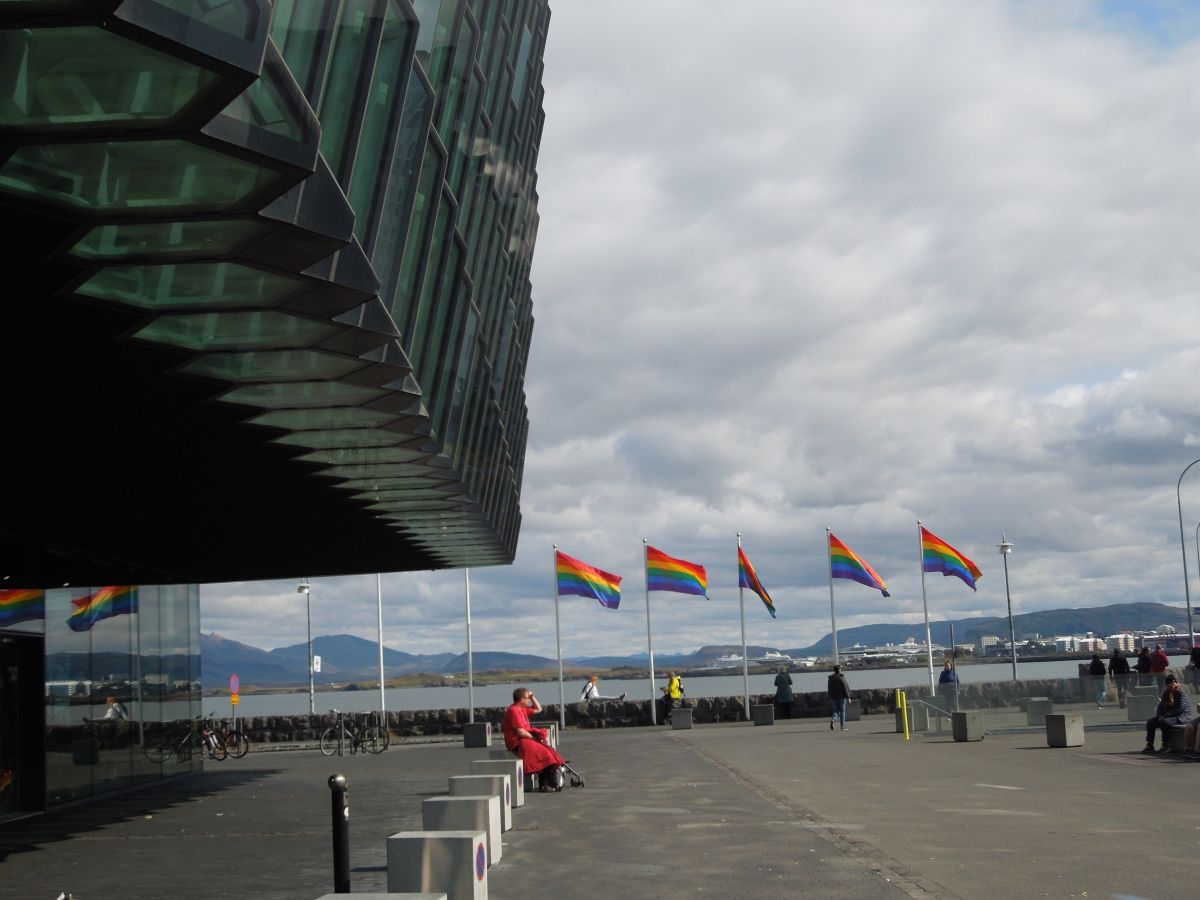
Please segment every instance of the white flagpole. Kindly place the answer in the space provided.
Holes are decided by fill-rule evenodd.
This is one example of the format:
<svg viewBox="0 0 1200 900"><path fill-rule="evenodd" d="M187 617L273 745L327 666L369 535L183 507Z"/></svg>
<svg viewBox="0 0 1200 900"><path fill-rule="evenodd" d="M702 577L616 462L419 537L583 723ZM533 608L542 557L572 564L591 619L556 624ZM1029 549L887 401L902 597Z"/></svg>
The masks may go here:
<svg viewBox="0 0 1200 900"><path fill-rule="evenodd" d="M385 690L385 679L384 650L382 640L383 630L381 573L377 573L377 631L379 662L380 684L379 691L380 713L380 722L381 728L387 729Z"/></svg>
<svg viewBox="0 0 1200 900"><path fill-rule="evenodd" d="M144 716L142 682L142 665L140 615L140 588L137 595L136 618L136 690L138 725L138 739L139 745L144 746ZM236 729L236 713L233 717L232 727Z"/></svg>
<svg viewBox="0 0 1200 900"><path fill-rule="evenodd" d="M831 530L827 525L827 554L829 577L831 618L832 652L833 664L839 664L839 654L837 632L832 565L832 555Z"/></svg>
<svg viewBox="0 0 1200 900"><path fill-rule="evenodd" d="M565 695L563 665L563 658L561 646L559 606L559 597L557 577L557 544L552 544L553 561L552 574L554 586L555 610L556 642L558 665L558 676L560 700L560 709L559 726L561 730L565 732Z"/></svg>
<svg viewBox="0 0 1200 900"><path fill-rule="evenodd" d="M748 672L748 657L745 625L744 602L744 590L739 576L739 600L743 670L744 694L744 711L748 721L750 718L750 706ZM741 550L741 536L740 531L737 535L737 543L739 551ZM739 553L738 565L740 574L741 561Z"/></svg>
<svg viewBox="0 0 1200 900"><path fill-rule="evenodd" d="M471 619L469 569L464 567L464 585L465 589L467 653L468 675L468 689L469 723L474 724L474 706L473 658Z"/></svg>
<svg viewBox="0 0 1200 900"><path fill-rule="evenodd" d="M648 583L648 542L644 537L643 542L643 556L644 562L643 571L646 587L645 595L646 607L648 653L649 678L651 690L650 703L650 710L652 725L656 725L656 698L655 671L651 629L650 594Z"/></svg>
<svg viewBox="0 0 1200 900"><path fill-rule="evenodd" d="M933 662L931 636L926 590L921 520L917 520L918 530L918 544L922 591L928 663L928 672L930 684L931 694L936 691Z"/></svg>

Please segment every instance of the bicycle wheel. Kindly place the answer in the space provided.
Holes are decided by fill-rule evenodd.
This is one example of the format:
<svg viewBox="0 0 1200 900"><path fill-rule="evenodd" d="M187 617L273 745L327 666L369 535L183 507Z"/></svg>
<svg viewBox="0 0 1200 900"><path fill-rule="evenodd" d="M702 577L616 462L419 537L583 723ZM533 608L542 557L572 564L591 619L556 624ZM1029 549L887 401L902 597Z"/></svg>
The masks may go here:
<svg viewBox="0 0 1200 900"><path fill-rule="evenodd" d="M325 756L332 756L337 752L338 746L338 733L336 727L329 727L321 734L320 741L320 752Z"/></svg>
<svg viewBox="0 0 1200 900"><path fill-rule="evenodd" d="M159 764L164 763L172 754L174 750L174 743L169 740L160 740L159 742L144 745L144 754L151 762Z"/></svg>
<svg viewBox="0 0 1200 900"><path fill-rule="evenodd" d="M249 748L249 743L248 739L244 733L240 731L230 731L224 737L224 742L229 756L239 759L245 756Z"/></svg>
<svg viewBox="0 0 1200 900"><path fill-rule="evenodd" d="M367 725L363 731L363 746L365 751L370 753L377 754L382 752L386 749L387 745L386 733L376 725Z"/></svg>
<svg viewBox="0 0 1200 900"><path fill-rule="evenodd" d="M224 743L216 733L210 732L203 737L203 745L210 758L219 761L224 760L227 755L227 749Z"/></svg>

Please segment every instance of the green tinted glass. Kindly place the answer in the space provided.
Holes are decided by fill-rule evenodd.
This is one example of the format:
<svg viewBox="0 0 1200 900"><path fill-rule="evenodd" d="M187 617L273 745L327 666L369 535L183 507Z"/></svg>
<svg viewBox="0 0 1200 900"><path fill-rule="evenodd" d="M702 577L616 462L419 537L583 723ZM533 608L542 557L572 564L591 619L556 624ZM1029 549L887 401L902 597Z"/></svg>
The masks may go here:
<svg viewBox="0 0 1200 900"><path fill-rule="evenodd" d="M68 252L73 256L88 259L117 259L130 256L169 256L173 254L222 255L229 253L263 231L267 226L246 220L220 220L216 221L188 221L109 224L97 226L86 233Z"/></svg>
<svg viewBox="0 0 1200 900"><path fill-rule="evenodd" d="M95 26L0 31L0 55L12 76L2 80L6 91L0 97L0 126L77 125L117 122L158 122L175 116L217 80L213 73Z"/></svg>
<svg viewBox="0 0 1200 900"><path fill-rule="evenodd" d="M406 495L411 491L427 490L433 492L441 493L438 486L446 483L428 484L415 483L414 479L403 477L389 477L379 478L364 478L348 479L334 486L338 488L358 492L402 491Z"/></svg>
<svg viewBox="0 0 1200 900"><path fill-rule="evenodd" d="M252 38L259 13L256 5L250 0L154 0L159 4L232 36L245 40Z"/></svg>
<svg viewBox="0 0 1200 900"><path fill-rule="evenodd" d="M184 365L180 370L189 374L238 382L283 382L342 377L364 366L363 362L358 359L308 350L264 350L238 353L209 353L196 358Z"/></svg>
<svg viewBox="0 0 1200 900"><path fill-rule="evenodd" d="M301 457L302 460L333 465L356 465L406 463L427 459L431 454L419 450L401 447L336 447L338 448L320 449Z"/></svg>
<svg viewBox="0 0 1200 900"><path fill-rule="evenodd" d="M78 294L146 308L227 307L272 307L302 289L304 283L297 279L229 262L204 262L160 265L116 265L100 270L75 290Z"/></svg>
<svg viewBox="0 0 1200 900"><path fill-rule="evenodd" d="M345 170L346 152L353 144L357 127L361 123L356 113L358 107L357 98L366 87L364 75L374 60L380 18L375 11L375 0L345 0L335 31L333 50L318 113L322 128L320 147L321 152L333 173L344 186L347 180Z"/></svg>
<svg viewBox="0 0 1200 900"><path fill-rule="evenodd" d="M458 505L447 501L431 500L394 500L392 501L382 501L371 504L370 508L374 510L399 512L404 511L432 511L451 512L460 510Z"/></svg>
<svg viewBox="0 0 1200 900"><path fill-rule="evenodd" d="M185 209L198 211L223 209L257 192L281 176L271 170L179 139L26 146L19 149L0 168L0 190L36 197L40 201L88 209L117 210Z"/></svg>
<svg viewBox="0 0 1200 900"><path fill-rule="evenodd" d="M161 343L198 350L293 348L306 347L335 332L337 326L274 311L230 312L171 315L159 317L136 332L136 337Z"/></svg>
<svg viewBox="0 0 1200 900"><path fill-rule="evenodd" d="M227 403L274 409L285 409L297 407L322 407L338 404L351 405L364 403L384 396L386 392L357 385L334 382L300 382L296 383L272 383L241 386L226 392L218 399Z"/></svg>
<svg viewBox="0 0 1200 900"><path fill-rule="evenodd" d="M321 474L346 479L410 477L412 481L428 484L436 483L437 479L431 475L427 466L421 463L393 463L387 464L337 465L321 470Z"/></svg>
<svg viewBox="0 0 1200 900"><path fill-rule="evenodd" d="M411 435L375 428L355 428L320 431L303 431L290 434L277 439L272 443L315 449L381 447L391 447L411 439Z"/></svg>
<svg viewBox="0 0 1200 900"><path fill-rule="evenodd" d="M249 424L293 430L320 429L347 429L374 428L394 420L395 414L354 407L333 407L328 408L294 409L281 409L259 415L249 420Z"/></svg>
<svg viewBox="0 0 1200 900"><path fill-rule="evenodd" d="M282 89L275 79L278 73L275 66L266 66L261 76L223 110L223 114L241 122L278 134L295 141L302 141L308 138L308 131L302 118L296 114L286 99Z"/></svg>

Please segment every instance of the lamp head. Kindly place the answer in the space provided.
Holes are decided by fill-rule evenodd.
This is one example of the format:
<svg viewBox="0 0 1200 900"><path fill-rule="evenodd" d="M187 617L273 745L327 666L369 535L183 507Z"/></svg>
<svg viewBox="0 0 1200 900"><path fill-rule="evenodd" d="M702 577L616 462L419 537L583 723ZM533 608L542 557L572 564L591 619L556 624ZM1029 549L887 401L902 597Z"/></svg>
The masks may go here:
<svg viewBox="0 0 1200 900"><path fill-rule="evenodd" d="M297 593L304 594L308 594L310 591L310 584L307 582L302 582L297 588Z"/></svg>
<svg viewBox="0 0 1200 900"><path fill-rule="evenodd" d="M1010 555L1014 546L1011 542L1008 542L1004 533L1002 533L1001 543L996 546L1000 554L1005 555Z"/></svg>

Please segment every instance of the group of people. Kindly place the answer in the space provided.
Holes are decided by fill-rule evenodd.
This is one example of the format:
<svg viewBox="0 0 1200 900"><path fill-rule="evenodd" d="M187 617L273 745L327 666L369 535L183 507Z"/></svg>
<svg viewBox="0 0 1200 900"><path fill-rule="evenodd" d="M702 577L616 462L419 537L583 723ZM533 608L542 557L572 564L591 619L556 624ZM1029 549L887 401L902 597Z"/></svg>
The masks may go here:
<svg viewBox="0 0 1200 900"><path fill-rule="evenodd" d="M1161 644L1157 644L1152 652L1148 646L1140 649L1132 667L1119 648L1114 648L1106 665L1098 653L1093 654L1088 670L1089 674L1095 678L1095 701L1098 708L1102 708L1107 692L1106 676L1112 681L1120 708L1125 708L1129 689L1132 685L1145 686L1156 685L1160 691L1165 690L1168 669L1170 664L1169 658ZM1195 688L1200 688L1200 647L1194 647L1187 667Z"/></svg>

